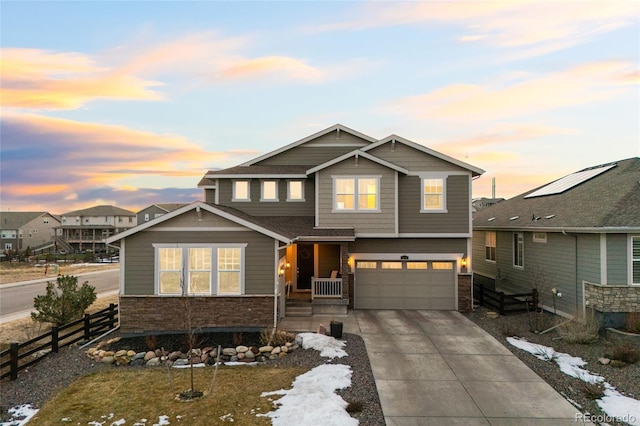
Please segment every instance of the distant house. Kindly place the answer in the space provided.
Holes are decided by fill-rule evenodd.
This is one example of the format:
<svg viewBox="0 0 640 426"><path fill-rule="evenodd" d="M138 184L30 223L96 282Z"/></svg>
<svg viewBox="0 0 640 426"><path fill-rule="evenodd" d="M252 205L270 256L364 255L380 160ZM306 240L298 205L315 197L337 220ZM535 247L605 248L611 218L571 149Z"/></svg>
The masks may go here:
<svg viewBox="0 0 640 426"><path fill-rule="evenodd" d="M484 198L474 199L472 201L472 206L473 212L486 208L503 201L506 199L502 198L486 198L482 197Z"/></svg>
<svg viewBox="0 0 640 426"><path fill-rule="evenodd" d="M193 303L193 322L203 330L255 330L275 324L279 318L290 315L343 314L349 309L419 309L468 310L472 308L469 255L471 251L471 180L483 174L483 170L395 135L379 140L338 124L234 167L206 172L198 186L204 190L205 202L191 203L108 239L107 243L119 243L121 267L120 322L123 334L170 332L184 328L178 319L184 316L183 294Z"/></svg>
<svg viewBox="0 0 640 426"><path fill-rule="evenodd" d="M137 220L137 224L139 225L159 217L165 214L185 206L185 203L165 203L163 204L154 204L144 208L136 213Z"/></svg>
<svg viewBox="0 0 640 426"><path fill-rule="evenodd" d="M80 252L90 250L95 252L102 251L109 251L106 241L108 237L136 226L136 215L134 212L113 206L107 205L101 205L79 210L68 212L61 215L60 226L61 241L59 242L61 246L68 246L71 250Z"/></svg>
<svg viewBox="0 0 640 426"><path fill-rule="evenodd" d="M60 226L60 219L56 216L49 213L40 211L41 212L0 212L0 254L9 251L18 251L22 252L28 248L34 252L41 251L49 248L54 245L55 229Z"/></svg>
<svg viewBox="0 0 640 426"><path fill-rule="evenodd" d="M522 293L536 287L545 306L564 315L581 317L588 307L597 311L609 322L621 321L627 312L640 312L640 158L636 157L591 167L568 175L548 184L474 213L473 220L473 250L474 280L507 292Z"/></svg>

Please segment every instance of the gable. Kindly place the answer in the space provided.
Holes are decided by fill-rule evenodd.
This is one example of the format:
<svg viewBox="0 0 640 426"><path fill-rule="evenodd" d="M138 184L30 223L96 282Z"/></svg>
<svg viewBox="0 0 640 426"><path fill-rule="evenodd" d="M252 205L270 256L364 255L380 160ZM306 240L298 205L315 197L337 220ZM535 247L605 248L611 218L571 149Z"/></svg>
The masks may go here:
<svg viewBox="0 0 640 426"><path fill-rule="evenodd" d="M424 171L437 172L449 172L453 171L460 172L468 172L464 168L411 147L402 143L395 142L395 144L390 141L367 151L369 153L385 160L391 162L407 169L412 172Z"/></svg>
<svg viewBox="0 0 640 426"><path fill-rule="evenodd" d="M304 165L311 166L319 164L346 153L373 143L376 139L339 124L335 125L268 153L242 164L242 166L261 165Z"/></svg>
<svg viewBox="0 0 640 426"><path fill-rule="evenodd" d="M224 218L205 210L201 209L200 212L194 209L169 219L151 228L151 230L172 230L189 228L191 230L200 228L204 229L219 228L219 230L249 230L249 229L236 223Z"/></svg>

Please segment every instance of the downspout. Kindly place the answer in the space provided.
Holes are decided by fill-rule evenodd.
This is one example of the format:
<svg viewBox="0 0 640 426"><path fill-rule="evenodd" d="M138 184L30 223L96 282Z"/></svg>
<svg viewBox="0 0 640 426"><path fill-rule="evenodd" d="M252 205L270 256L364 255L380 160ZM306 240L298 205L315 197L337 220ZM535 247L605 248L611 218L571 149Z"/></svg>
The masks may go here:
<svg viewBox="0 0 640 426"><path fill-rule="evenodd" d="M566 232L563 228L562 234L566 236L570 236L574 238L575 242L574 246L575 268L574 272L575 278L575 310L576 316L579 314L580 310L579 311L578 292L579 288L578 277L578 236ZM584 300L584 293L582 296Z"/></svg>

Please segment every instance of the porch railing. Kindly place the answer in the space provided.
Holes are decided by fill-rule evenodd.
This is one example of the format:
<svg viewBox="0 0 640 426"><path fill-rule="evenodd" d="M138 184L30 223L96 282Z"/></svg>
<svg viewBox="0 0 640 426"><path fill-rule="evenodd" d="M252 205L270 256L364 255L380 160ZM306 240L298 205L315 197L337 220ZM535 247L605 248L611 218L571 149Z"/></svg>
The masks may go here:
<svg viewBox="0 0 640 426"><path fill-rule="evenodd" d="M312 278L312 299L319 298L342 298L342 278Z"/></svg>

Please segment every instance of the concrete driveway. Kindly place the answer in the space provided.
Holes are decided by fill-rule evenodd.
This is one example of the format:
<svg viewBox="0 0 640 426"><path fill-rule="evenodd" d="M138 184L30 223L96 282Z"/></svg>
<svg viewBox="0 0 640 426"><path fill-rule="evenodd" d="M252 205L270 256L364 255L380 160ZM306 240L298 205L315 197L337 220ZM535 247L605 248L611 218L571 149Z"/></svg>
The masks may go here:
<svg viewBox="0 0 640 426"><path fill-rule="evenodd" d="M344 324L344 332L361 335L365 341L387 426L445 425L574 425L577 410L498 341L458 312L441 311L368 310L351 312L346 317L340 317ZM281 325L286 329L300 331L316 331L319 324L328 324L331 317L315 316L311 318L286 318Z"/></svg>

